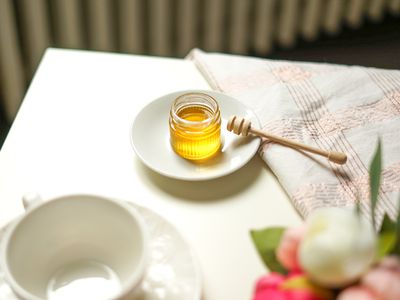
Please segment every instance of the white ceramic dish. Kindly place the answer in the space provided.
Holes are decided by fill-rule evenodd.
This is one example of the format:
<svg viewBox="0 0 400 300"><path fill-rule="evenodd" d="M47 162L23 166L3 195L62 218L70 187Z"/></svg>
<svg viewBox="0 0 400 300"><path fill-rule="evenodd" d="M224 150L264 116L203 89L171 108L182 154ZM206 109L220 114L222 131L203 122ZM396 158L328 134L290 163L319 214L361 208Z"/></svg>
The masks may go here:
<svg viewBox="0 0 400 300"><path fill-rule="evenodd" d="M134 206L141 215L148 229L149 235L149 260L141 286L133 300L200 300L202 287L201 274L198 264L193 251L174 226L162 217L149 209L130 203L129 204ZM0 299L5 300L19 300L13 292L3 278L3 271L0 267ZM0 242L1 244L5 228L0 229Z"/></svg>
<svg viewBox="0 0 400 300"><path fill-rule="evenodd" d="M139 158L151 169L163 175L177 179L193 181L200 180L207 180L223 176L232 173L244 165L254 156L260 144L260 139L256 137L241 137L227 131L226 127L227 121L232 114L250 119L253 127L259 128L260 124L253 111L237 100L227 95L213 91L188 90L186 91L181 91L162 96L145 106L136 117L134 121L130 132L132 145ZM222 144L221 151L215 156L206 162L198 163L187 160L181 157L174 152L170 144L169 125L169 113L172 102L180 95L192 92L200 92L208 94L215 98L219 104L220 108L222 121L221 130Z"/></svg>

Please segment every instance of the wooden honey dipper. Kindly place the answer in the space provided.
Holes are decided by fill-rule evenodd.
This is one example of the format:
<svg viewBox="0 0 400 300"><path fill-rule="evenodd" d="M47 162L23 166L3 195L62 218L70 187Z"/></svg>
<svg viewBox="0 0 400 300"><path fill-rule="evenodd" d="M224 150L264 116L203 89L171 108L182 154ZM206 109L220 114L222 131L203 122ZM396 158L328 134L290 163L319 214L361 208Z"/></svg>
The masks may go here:
<svg viewBox="0 0 400 300"><path fill-rule="evenodd" d="M227 130L232 132L238 135L247 136L251 134L259 136L264 137L272 141L295 149L299 149L326 157L331 161L338 164L342 164L346 163L347 159L346 154L340 152L332 151L328 151L317 148L300 143L283 137L278 136L259 130L255 129L251 127L251 122L241 117L240 118L234 115L230 117L227 126Z"/></svg>

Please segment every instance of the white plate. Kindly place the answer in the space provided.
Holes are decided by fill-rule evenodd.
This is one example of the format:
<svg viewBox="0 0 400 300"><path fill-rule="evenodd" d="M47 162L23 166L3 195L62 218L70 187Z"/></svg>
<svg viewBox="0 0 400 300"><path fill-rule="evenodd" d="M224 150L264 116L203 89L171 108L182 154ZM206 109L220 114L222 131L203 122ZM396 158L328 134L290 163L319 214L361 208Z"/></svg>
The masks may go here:
<svg viewBox="0 0 400 300"><path fill-rule="evenodd" d="M235 115L247 118L252 121L252 127L259 128L260 124L253 111L237 100L227 95L213 91L193 90L172 93L161 97L144 107L136 117L131 128L131 141L134 149L139 158L150 168L155 171L166 176L178 179L195 181L196 180L208 180L226 175L235 171L244 165L254 156L260 144L260 139L256 137L241 137L227 131L226 127L227 121L231 115ZM200 92L208 94L216 99L220 107L222 123L221 128L222 145L221 150L218 154L208 161L201 163L192 162L181 157L174 152L170 144L169 127L169 113L172 102L180 95L191 92Z"/></svg>
<svg viewBox="0 0 400 300"><path fill-rule="evenodd" d="M200 300L202 290L201 273L195 256L191 248L183 238L174 226L162 217L151 210L128 202L136 208L143 218L148 229L150 237L150 257L144 278L136 295L132 300ZM2 269L0 267L0 300L18 300L17 296L13 293L8 284L4 281ZM5 227L0 229L0 242L1 244L5 229Z"/></svg>

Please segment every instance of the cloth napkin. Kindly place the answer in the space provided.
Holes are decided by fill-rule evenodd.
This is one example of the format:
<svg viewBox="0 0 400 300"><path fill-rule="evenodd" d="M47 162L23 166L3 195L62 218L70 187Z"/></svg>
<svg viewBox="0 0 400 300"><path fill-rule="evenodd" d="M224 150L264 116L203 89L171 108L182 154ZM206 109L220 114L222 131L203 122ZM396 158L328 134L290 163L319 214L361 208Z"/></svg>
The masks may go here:
<svg viewBox="0 0 400 300"><path fill-rule="evenodd" d="M265 131L323 149L344 152L348 157L347 163L343 165L332 164L325 158L265 141L261 145L259 152L262 158L275 174L290 197L296 209L304 217L317 208L329 206L349 207L354 205L358 197L361 201L361 209L365 216L370 216L369 193L369 166L374 154L379 136L382 144L382 172L380 193L376 210L377 220L380 224L385 212L392 218L396 218L400 186L400 71L352 66L282 61L214 53L206 53L195 48L188 56L196 65L213 89L220 91L234 97L252 109L258 117Z"/></svg>

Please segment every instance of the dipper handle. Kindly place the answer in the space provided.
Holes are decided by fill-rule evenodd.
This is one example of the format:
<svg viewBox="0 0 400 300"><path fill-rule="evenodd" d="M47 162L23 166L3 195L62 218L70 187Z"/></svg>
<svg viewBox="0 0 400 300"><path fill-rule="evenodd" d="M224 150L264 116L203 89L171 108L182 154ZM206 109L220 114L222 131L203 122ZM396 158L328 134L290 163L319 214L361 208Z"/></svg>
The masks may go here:
<svg viewBox="0 0 400 300"><path fill-rule="evenodd" d="M259 136L264 137L272 141L292 148L310 152L316 154L326 157L331 161L338 164L343 164L347 162L347 157L345 153L334 151L329 151L321 149L311 146L303 144L293 140L271 134L251 127L251 122L241 117L234 116L229 119L227 126L227 130L233 132L238 135L246 136L250 134Z"/></svg>

